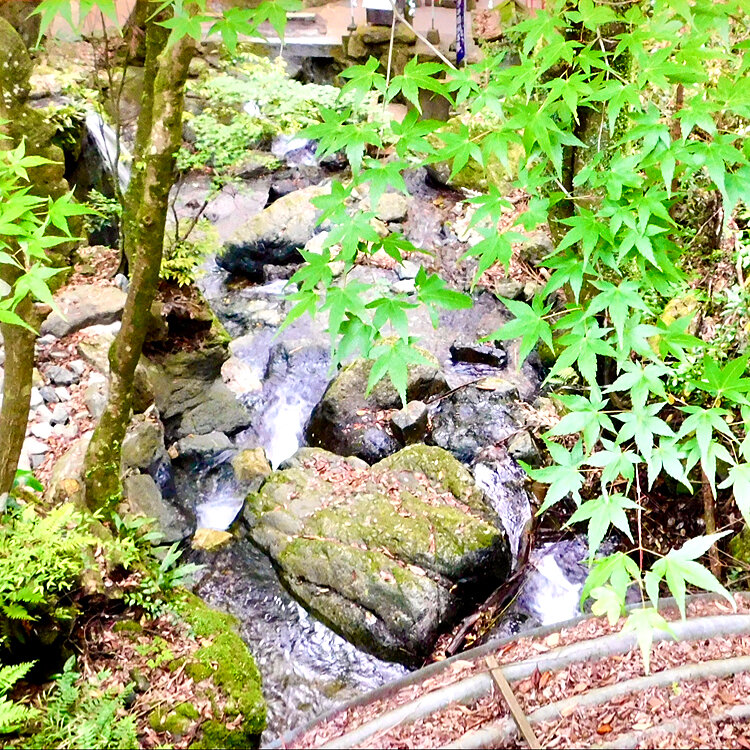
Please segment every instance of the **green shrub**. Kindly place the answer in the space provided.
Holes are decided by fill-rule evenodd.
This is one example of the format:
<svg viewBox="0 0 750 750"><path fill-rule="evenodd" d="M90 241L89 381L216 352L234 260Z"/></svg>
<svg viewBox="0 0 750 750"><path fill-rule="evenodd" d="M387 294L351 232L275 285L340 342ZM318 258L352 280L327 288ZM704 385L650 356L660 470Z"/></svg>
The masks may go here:
<svg viewBox="0 0 750 750"><path fill-rule="evenodd" d="M291 134L321 121L321 107L343 112L351 109L350 122L357 122L371 118L376 112L368 100L361 104L352 96L340 96L340 90L333 86L301 83L288 78L283 60L271 61L247 53L226 64L223 72L205 77L190 85L190 94L205 101L205 109L199 114L185 117L196 136L193 149L182 149L178 156L179 169L203 168L208 165L216 170L224 169L236 163L245 156L248 150L279 134ZM253 103L257 109L252 115L242 109L246 103Z"/></svg>
<svg viewBox="0 0 750 750"><path fill-rule="evenodd" d="M28 638L26 624L50 617L56 620L70 619L70 609L60 605L62 597L71 592L79 585L81 575L86 567L88 550L97 541L84 521L83 515L70 504L64 504L44 515L32 505L6 513L0 526L0 646L8 648L13 641L25 642Z"/></svg>
<svg viewBox="0 0 750 750"><path fill-rule="evenodd" d="M8 698L7 694L15 685L21 679L26 675L33 666L34 662L27 662L8 666L0 666L0 734L8 734L16 731L38 715L37 710L21 704Z"/></svg>

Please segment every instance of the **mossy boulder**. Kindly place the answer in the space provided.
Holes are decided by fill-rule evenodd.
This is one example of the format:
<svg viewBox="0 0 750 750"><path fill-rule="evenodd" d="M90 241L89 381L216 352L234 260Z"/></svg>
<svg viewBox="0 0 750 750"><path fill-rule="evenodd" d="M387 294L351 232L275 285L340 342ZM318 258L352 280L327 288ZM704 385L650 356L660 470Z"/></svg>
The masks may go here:
<svg viewBox="0 0 750 750"><path fill-rule="evenodd" d="M193 632L204 644L185 665L186 672L203 687L208 680L216 691L216 700L212 702L214 706L214 718L202 723L196 739L190 748L252 748L258 746L261 734L266 724L266 706L261 687L261 675L250 652L236 630L237 622L233 616L210 609L202 600L191 594L186 594L178 606L181 616L190 626ZM195 711L190 704L180 704L162 719L165 724L171 720L175 726L188 726L195 718ZM156 720L162 717L151 717Z"/></svg>
<svg viewBox="0 0 750 750"><path fill-rule="evenodd" d="M505 534L469 471L443 449L414 444L372 467L355 458L338 456L321 449L304 448L270 477L260 490L248 497L244 514L254 540L273 557L287 586L305 605L349 640L382 657L415 664L427 654L441 631L459 616L464 606L482 597L505 580L509 569L509 555Z"/></svg>
<svg viewBox="0 0 750 750"><path fill-rule="evenodd" d="M740 533L734 536L729 543L729 551L732 556L744 564L750 565L750 528L746 525Z"/></svg>
<svg viewBox="0 0 750 750"><path fill-rule="evenodd" d="M229 239L217 260L220 266L230 272L242 274L254 280L260 281L264 279L264 265L280 266L303 262L299 252L318 230L317 223L321 210L311 203L314 199L331 191L329 185L323 184L296 190L280 198L262 211L248 219Z"/></svg>
<svg viewBox="0 0 750 750"><path fill-rule="evenodd" d="M373 364L372 360L360 358L343 368L330 383L321 400L314 409L306 429L307 440L310 445L321 447L341 455L359 457L370 463L375 463L403 447L403 443L394 435L387 421L382 418L384 412L402 408L401 398L388 377L381 379L366 397L368 381ZM423 401L447 391L448 387L437 359L425 350L419 350L424 358L424 362L409 365L406 394L408 401Z"/></svg>

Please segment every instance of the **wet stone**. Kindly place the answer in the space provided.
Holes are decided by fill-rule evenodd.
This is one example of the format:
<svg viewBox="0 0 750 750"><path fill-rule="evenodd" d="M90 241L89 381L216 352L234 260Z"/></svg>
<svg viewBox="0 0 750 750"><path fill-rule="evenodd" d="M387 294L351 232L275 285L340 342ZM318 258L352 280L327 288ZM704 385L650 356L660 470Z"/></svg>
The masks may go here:
<svg viewBox="0 0 750 750"><path fill-rule="evenodd" d="M507 354L504 349L500 348L488 343L483 344L467 341L458 340L451 345L450 350L451 356L454 362L460 362L476 364L483 364L498 368L504 368L507 363Z"/></svg>
<svg viewBox="0 0 750 750"><path fill-rule="evenodd" d="M406 407L393 414L391 418L391 425L395 436L406 445L423 441L427 434L428 430L428 423L429 419L427 406L422 401L411 401L407 403Z"/></svg>

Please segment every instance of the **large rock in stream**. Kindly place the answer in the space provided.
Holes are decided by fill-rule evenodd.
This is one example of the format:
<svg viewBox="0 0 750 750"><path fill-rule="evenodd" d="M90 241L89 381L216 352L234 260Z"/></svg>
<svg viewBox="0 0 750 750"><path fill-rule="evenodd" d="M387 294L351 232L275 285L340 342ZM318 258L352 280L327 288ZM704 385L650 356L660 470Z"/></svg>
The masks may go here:
<svg viewBox="0 0 750 750"><path fill-rule="evenodd" d="M300 189L283 196L259 213L251 217L230 237L217 261L221 267L230 272L243 274L254 280L264 281L264 265L278 266L303 262L299 252L317 231L317 221L322 211L312 204L312 199L330 191L330 187L325 184Z"/></svg>
<svg viewBox="0 0 750 750"><path fill-rule="evenodd" d="M287 587L313 612L354 643L379 656L406 663L419 663L429 652L440 632L450 625L468 602L477 600L502 583L509 571L509 554L505 533L468 470L441 448L415 444L370 467L356 458L338 456L320 449L303 448L246 500L245 516L253 538L274 560Z"/></svg>
<svg viewBox="0 0 750 750"><path fill-rule="evenodd" d="M375 463L403 447L403 443L394 433L388 422L387 414L402 407L401 398L387 376L379 381L369 395L365 396L373 361L361 357L343 368L331 382L313 412L306 428L306 437L310 445L327 449L341 455L358 457L369 463ZM407 401L423 401L447 391L448 387L437 359L426 350L419 350L427 362L408 366Z"/></svg>

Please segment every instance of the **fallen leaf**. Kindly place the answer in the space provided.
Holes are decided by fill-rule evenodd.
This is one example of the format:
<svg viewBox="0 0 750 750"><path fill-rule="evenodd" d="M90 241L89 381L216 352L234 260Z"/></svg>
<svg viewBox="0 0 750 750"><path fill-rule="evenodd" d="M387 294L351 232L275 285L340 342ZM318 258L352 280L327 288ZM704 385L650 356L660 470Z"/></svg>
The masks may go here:
<svg viewBox="0 0 750 750"><path fill-rule="evenodd" d="M600 724L597 729L597 733L600 735L609 734L612 730L612 726L609 724Z"/></svg>

